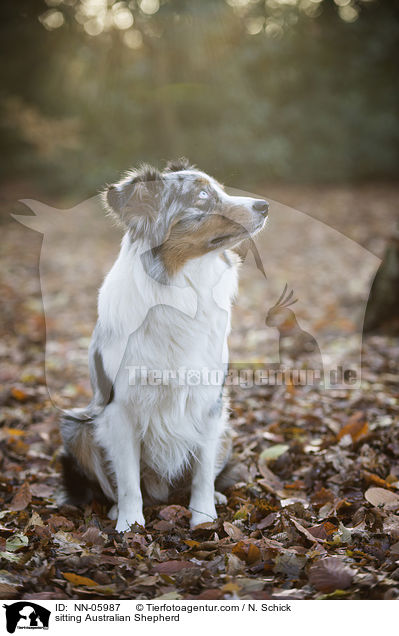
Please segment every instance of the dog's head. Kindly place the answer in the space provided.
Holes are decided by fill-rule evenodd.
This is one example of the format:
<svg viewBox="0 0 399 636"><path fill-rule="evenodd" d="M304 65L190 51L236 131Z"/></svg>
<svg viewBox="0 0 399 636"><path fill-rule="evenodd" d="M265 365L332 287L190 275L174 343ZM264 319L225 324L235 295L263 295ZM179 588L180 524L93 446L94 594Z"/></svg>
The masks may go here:
<svg viewBox="0 0 399 636"><path fill-rule="evenodd" d="M173 274L180 270L189 259L197 258L210 252L221 251L234 247L244 240L254 235L263 228L268 212L268 203L262 199L228 195L221 184L208 175L189 165L188 161L183 159L177 162L168 164L165 170L161 172L147 165L130 172L118 183L109 187L104 194L105 203L114 216L118 218L129 232L133 239L141 238L148 240L163 263L167 272Z"/></svg>

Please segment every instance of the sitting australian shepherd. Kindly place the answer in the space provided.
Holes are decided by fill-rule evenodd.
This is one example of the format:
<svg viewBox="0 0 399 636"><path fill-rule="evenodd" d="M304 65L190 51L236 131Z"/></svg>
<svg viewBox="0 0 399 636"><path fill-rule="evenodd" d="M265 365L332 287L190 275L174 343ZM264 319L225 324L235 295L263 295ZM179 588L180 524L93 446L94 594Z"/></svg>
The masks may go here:
<svg viewBox="0 0 399 636"><path fill-rule="evenodd" d="M191 482L191 527L216 519L215 503L226 503L226 498L215 491L215 479L229 460L231 444L227 431L227 405L223 390L227 359L227 338L230 327L230 308L237 284L237 258L233 249L264 227L269 203L260 199L228 195L215 179L180 160L160 172L148 166L130 172L118 183L107 188L103 196L107 208L123 226L125 232L119 256L104 281L99 293L98 316L89 351L89 361L93 398L88 408L66 411L60 424L64 448L62 457L65 492L64 501L74 504L83 503L100 491L112 505L108 517L117 520L116 531L127 531L135 523L144 525L143 493L154 501L167 501L170 487L180 479Z"/></svg>

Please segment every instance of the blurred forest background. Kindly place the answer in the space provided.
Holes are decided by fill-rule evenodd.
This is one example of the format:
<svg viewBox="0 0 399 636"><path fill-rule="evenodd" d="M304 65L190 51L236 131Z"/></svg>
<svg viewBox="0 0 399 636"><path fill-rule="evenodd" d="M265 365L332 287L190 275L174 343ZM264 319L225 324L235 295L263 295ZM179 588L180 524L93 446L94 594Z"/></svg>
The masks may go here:
<svg viewBox="0 0 399 636"><path fill-rule="evenodd" d="M40 194L73 199L91 195L122 170L140 161L159 162L182 154L229 185L248 190L266 182L321 183L390 179L396 175L399 155L397 57L399 46L399 2L370 0L125 0L3 0L1 4L0 39L3 73L0 96L0 120L3 149L0 159L4 196L24 182L24 196L29 181Z"/></svg>

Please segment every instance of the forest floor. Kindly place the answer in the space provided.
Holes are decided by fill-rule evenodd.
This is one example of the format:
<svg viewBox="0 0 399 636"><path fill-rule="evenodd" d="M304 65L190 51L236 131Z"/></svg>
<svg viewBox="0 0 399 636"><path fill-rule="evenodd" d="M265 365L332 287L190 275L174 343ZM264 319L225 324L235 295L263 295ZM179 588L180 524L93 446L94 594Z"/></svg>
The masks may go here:
<svg viewBox="0 0 399 636"><path fill-rule="evenodd" d="M362 385L335 389L289 383L279 386L230 387L234 456L240 468L240 480L226 491L227 505L218 506L218 520L190 530L187 499L145 508L146 525L123 535L117 533L105 507L97 500L83 509L57 505L56 497L60 490L58 407L82 405L91 400L87 371L87 346L95 317L96 295L101 278L114 259L120 234L105 222L97 229L95 249L87 247L88 232L74 229L74 242L66 241L51 247L53 269L47 273L46 292L49 303L44 317L38 268L41 235L6 219L2 225L1 287L0 448L1 475L0 480L0 598L33 599L135 598L140 599L317 599L322 598L399 599L399 338L390 333L363 337ZM371 186L270 187L267 194L273 199L295 207L327 223L380 257L396 216L397 188L383 184ZM243 269L239 303L232 314L231 359L259 362L258 350L264 334L264 316L258 307L260 282ZM318 253L318 264L329 273L324 289L327 298L329 276L339 276L340 261L332 268L328 253ZM366 303L371 281L368 273L354 282L355 298ZM324 326L332 313L331 298L313 319ZM84 255L78 277L71 265L72 254L82 248ZM349 320L353 307L342 299L344 315L340 324L350 331ZM298 308L298 316L311 331L312 313ZM275 298L286 279L282 275L270 296ZM294 235L295 252L303 248ZM47 327L47 365L44 370ZM295 359L301 363L301 351Z"/></svg>

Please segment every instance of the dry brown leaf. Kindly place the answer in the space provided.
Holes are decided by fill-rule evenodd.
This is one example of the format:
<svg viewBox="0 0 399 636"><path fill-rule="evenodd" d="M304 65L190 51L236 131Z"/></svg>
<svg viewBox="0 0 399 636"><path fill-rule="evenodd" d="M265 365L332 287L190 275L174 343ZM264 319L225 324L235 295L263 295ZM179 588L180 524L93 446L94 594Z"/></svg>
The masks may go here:
<svg viewBox="0 0 399 636"><path fill-rule="evenodd" d="M244 561L249 564L255 563L261 559L261 553L259 548L253 543L246 541L241 541L232 548L233 554L237 556Z"/></svg>
<svg viewBox="0 0 399 636"><path fill-rule="evenodd" d="M172 575L185 569L196 567L198 567L197 565L189 561L185 561L172 560L160 563L155 565L154 570L160 574Z"/></svg>
<svg viewBox="0 0 399 636"><path fill-rule="evenodd" d="M308 540L314 543L315 542L319 542L324 543L325 541L326 540L314 535L306 528L295 519L291 517L291 521L300 532L305 535Z"/></svg>
<svg viewBox="0 0 399 636"><path fill-rule="evenodd" d="M41 482L42 483L36 482L38 483L34 483L30 486L32 494L34 497L45 498L50 497L52 496L54 492L54 488L45 483Z"/></svg>
<svg viewBox="0 0 399 636"><path fill-rule="evenodd" d="M245 536L243 532L238 527L231 523L227 521L223 523L223 527L226 533L231 538L235 541L239 541L240 540Z"/></svg>
<svg viewBox="0 0 399 636"><path fill-rule="evenodd" d="M28 482L24 482L17 492L14 496L9 506L10 510L19 511L24 510L32 500L32 494Z"/></svg>
<svg viewBox="0 0 399 636"><path fill-rule="evenodd" d="M11 390L11 394L13 398L17 400L17 401L24 402L29 398L28 394L24 391L15 387L14 386Z"/></svg>
<svg viewBox="0 0 399 636"><path fill-rule="evenodd" d="M326 504L334 502L335 498L334 493L330 490L323 487L311 496L311 500L314 506L321 507Z"/></svg>
<svg viewBox="0 0 399 636"><path fill-rule="evenodd" d="M192 540L186 539L188 540L184 540L184 542L187 546L191 548L195 548L201 545L200 542L193 540Z"/></svg>
<svg viewBox="0 0 399 636"><path fill-rule="evenodd" d="M152 525L153 529L163 533L168 532L173 528L173 524L170 522L165 520L161 520L156 522Z"/></svg>
<svg viewBox="0 0 399 636"><path fill-rule="evenodd" d="M362 411L358 411L352 415L348 422L339 432L336 439L340 440L346 435L350 435L352 439L352 442L355 442L366 436L369 432L369 429L367 421L365 421L364 415Z"/></svg>
<svg viewBox="0 0 399 636"><path fill-rule="evenodd" d="M280 497L286 496L284 490L284 485L282 481L267 467L266 461L263 460L258 462L259 471L263 478L258 481L258 482L266 491L271 493L276 494Z"/></svg>
<svg viewBox="0 0 399 636"><path fill-rule="evenodd" d="M384 479L383 479L374 473L372 473L366 470L365 469L362 473L364 478L368 483L373 484L376 486L384 488L390 488L390 484Z"/></svg>
<svg viewBox="0 0 399 636"><path fill-rule="evenodd" d="M235 593L239 592L240 588L236 583L230 582L222 586L222 588L223 592L234 593Z"/></svg>
<svg viewBox="0 0 399 636"><path fill-rule="evenodd" d="M370 487L365 493L365 499L374 506L383 506L391 510L399 508L399 495L391 491L382 488L376 487Z"/></svg>
<svg viewBox="0 0 399 636"><path fill-rule="evenodd" d="M189 519L191 515L188 509L182 506L178 505L169 505L161 510L159 513L160 518L164 520L169 521L174 523L183 521Z"/></svg>
<svg viewBox="0 0 399 636"><path fill-rule="evenodd" d="M328 540L333 533L337 531L337 527L330 522L327 521L320 524L308 528L308 531L313 537L321 539Z"/></svg>
<svg viewBox="0 0 399 636"><path fill-rule="evenodd" d="M353 577L353 573L339 558L333 557L328 557L318 561L311 566L309 570L309 581L317 590L328 593L338 589L347 589L351 585Z"/></svg>
<svg viewBox="0 0 399 636"><path fill-rule="evenodd" d="M56 532L61 529L66 531L74 529L74 525L72 521L63 516L57 515L52 515L48 520L48 524L52 531Z"/></svg>
<svg viewBox="0 0 399 636"><path fill-rule="evenodd" d="M94 527L89 527L86 531L82 536L82 540L89 544L96 545L104 545L105 541L104 537L101 534L100 530L96 527L92 526Z"/></svg>
<svg viewBox="0 0 399 636"><path fill-rule="evenodd" d="M74 573L66 572L62 572L62 574L64 578L75 586L96 586L99 584L98 583L91 579L83 576L78 575Z"/></svg>
<svg viewBox="0 0 399 636"><path fill-rule="evenodd" d="M223 598L223 590L215 588L209 588L211 589L206 589L202 591L199 595L195 596L196 600L219 600Z"/></svg>
<svg viewBox="0 0 399 636"><path fill-rule="evenodd" d="M260 530L265 529L272 525L276 520L278 515L276 512L271 512L258 523L256 527Z"/></svg>
<svg viewBox="0 0 399 636"><path fill-rule="evenodd" d="M15 598L19 596L19 591L17 587L16 586L5 583L0 582L0 598L5 599L11 599Z"/></svg>
<svg viewBox="0 0 399 636"><path fill-rule="evenodd" d="M4 427L1 432L11 437L17 437L24 436L28 433L27 432L23 430L14 428Z"/></svg>
<svg viewBox="0 0 399 636"><path fill-rule="evenodd" d="M39 514L35 511L32 514L32 515L27 524L25 529L31 526L35 526L44 527L44 523L42 519Z"/></svg>

